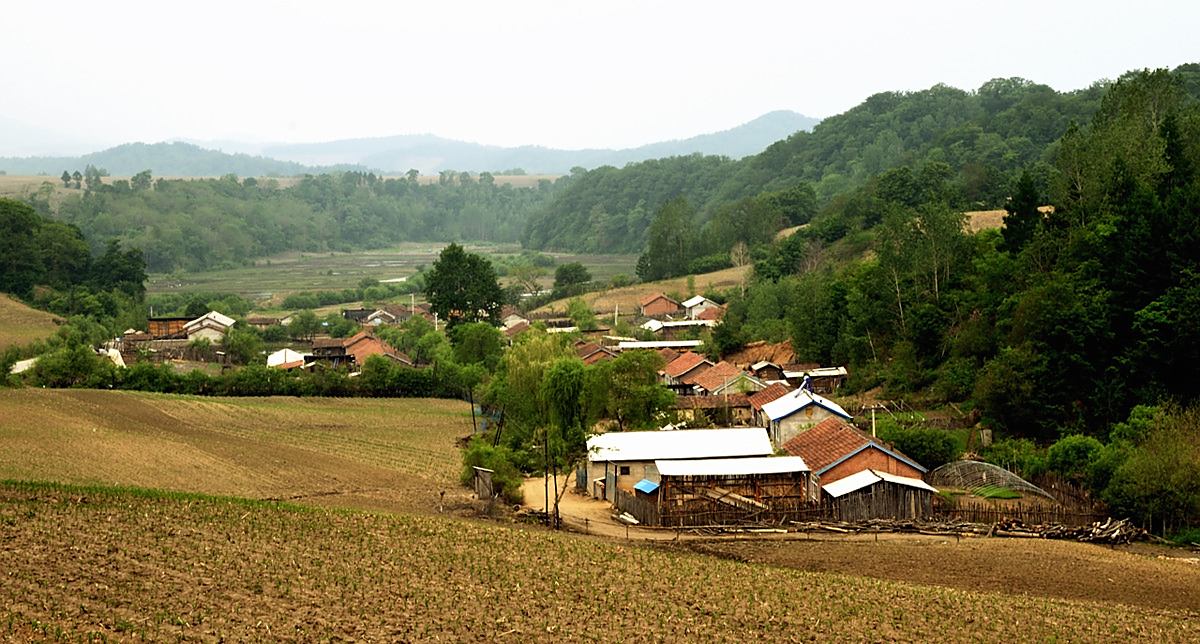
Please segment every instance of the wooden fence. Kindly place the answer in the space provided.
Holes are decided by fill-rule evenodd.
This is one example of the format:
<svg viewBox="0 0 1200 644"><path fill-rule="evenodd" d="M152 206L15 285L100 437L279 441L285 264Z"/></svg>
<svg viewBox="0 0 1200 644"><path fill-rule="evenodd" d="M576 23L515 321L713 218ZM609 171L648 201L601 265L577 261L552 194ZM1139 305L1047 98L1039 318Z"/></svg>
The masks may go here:
<svg viewBox="0 0 1200 644"><path fill-rule="evenodd" d="M1014 503L994 506L972 505L964 507L935 506L934 515L940 518L951 519L974 523L995 523L1003 521L1014 520L1029 524L1041 524L1054 523L1069 526L1086 526L1109 517L1107 513L1094 511L1084 512L1066 508L1043 504Z"/></svg>
<svg viewBox="0 0 1200 644"><path fill-rule="evenodd" d="M657 503L652 499L639 498L634 494L615 488L615 499L614 504L619 511L627 512L639 521L642 525L653 526L661 525Z"/></svg>

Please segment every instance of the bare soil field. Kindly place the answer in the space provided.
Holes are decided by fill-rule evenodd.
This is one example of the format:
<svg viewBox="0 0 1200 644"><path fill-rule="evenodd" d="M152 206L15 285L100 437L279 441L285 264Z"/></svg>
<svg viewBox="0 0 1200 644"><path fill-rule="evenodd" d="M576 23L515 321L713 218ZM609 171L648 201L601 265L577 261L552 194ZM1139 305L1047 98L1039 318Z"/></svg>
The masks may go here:
<svg viewBox="0 0 1200 644"><path fill-rule="evenodd" d="M1109 640L1194 641L1200 636L1200 621L1195 613L1106 603L1023 597L807 572L526 529L444 518L361 513L139 491L0 483L0 554L0 638L200 640L553 641L635 640L733 642L754 640L953 641Z"/></svg>
<svg viewBox="0 0 1200 644"><path fill-rule="evenodd" d="M694 294L687 292L688 276L665 280L643 283L625 287L584 294L582 298L598 313L613 313L614 307L618 306L621 314L636 314L641 298L659 292L678 294L685 298ZM702 293L710 289L725 289L737 286L749 277L753 266L747 265L693 276L696 293ZM569 300L563 299L554 301L536 310L535 313L556 313L561 314L566 312Z"/></svg>
<svg viewBox="0 0 1200 644"><path fill-rule="evenodd" d="M0 352L12 346L19 346L43 339L53 334L57 326L59 318L49 313L31 308L5 294L0 294Z"/></svg>
<svg viewBox="0 0 1200 644"><path fill-rule="evenodd" d="M20 389L0 391L0 479L43 480L83 484L129 485L261 499L291 499L307 503L417 512L435 511L445 489L449 501L467 494L456 481L460 458L455 441L472 430L468 405L457 401L416 399L217 398L109 391Z"/></svg>
<svg viewBox="0 0 1200 644"><path fill-rule="evenodd" d="M1200 611L1200 561L1177 549L1155 548L1150 556L1119 549L1068 541L992 538L950 539L919 537L904 539L862 540L832 539L746 540L711 542L688 542L687 547L693 551L745 562L758 563L811 572L845 574L917 584L1036 597L1111 602L1152 609Z"/></svg>

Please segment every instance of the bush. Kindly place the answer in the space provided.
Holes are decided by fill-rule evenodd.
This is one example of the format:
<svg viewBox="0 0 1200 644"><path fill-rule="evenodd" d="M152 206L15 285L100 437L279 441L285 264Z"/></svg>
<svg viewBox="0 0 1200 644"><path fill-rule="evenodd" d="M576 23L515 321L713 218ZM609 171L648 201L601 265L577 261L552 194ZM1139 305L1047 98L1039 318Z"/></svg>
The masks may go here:
<svg viewBox="0 0 1200 644"><path fill-rule="evenodd" d="M474 437L462 455L464 464L460 478L463 485L471 486L474 479L474 466L493 470L492 480L497 493L508 503L517 504L523 502L522 477L514 462L514 458L510 449L504 446L494 447L482 437Z"/></svg>
<svg viewBox="0 0 1200 644"><path fill-rule="evenodd" d="M893 444L895 448L930 470L955 460L960 456L959 447L953 437L946 431L928 428L888 428L880 433L880 437Z"/></svg>
<svg viewBox="0 0 1200 644"><path fill-rule="evenodd" d="M728 253L722 252L700 257L690 260L687 266L688 272L692 274L698 274L714 272L728 268L732 266Z"/></svg>
<svg viewBox="0 0 1200 644"><path fill-rule="evenodd" d="M1018 439L1009 438L997 441L980 452L985 461L1009 469L1026 479L1046 471L1046 461L1044 453L1031 440L1022 438Z"/></svg>
<svg viewBox="0 0 1200 644"><path fill-rule="evenodd" d="M1089 436L1077 435L1071 435L1061 439L1049 447L1047 454L1047 468L1075 481L1083 481L1087 476L1096 456L1103 447L1099 440Z"/></svg>

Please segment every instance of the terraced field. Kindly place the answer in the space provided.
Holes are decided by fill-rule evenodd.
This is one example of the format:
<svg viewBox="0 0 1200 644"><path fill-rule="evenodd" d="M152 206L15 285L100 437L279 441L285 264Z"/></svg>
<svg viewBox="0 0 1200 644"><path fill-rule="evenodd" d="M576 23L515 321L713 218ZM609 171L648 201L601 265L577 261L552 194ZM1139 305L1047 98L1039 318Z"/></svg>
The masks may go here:
<svg viewBox="0 0 1200 644"><path fill-rule="evenodd" d="M6 483L0 486L0 565L4 581L0 595L0 636L12 639L286 640L457 641L694 641L717 642L829 640L838 641L1197 641L1200 625L1194 613L930 587L734 562L683 552L636 547L561 534L438 517L381 515L138 491Z"/></svg>

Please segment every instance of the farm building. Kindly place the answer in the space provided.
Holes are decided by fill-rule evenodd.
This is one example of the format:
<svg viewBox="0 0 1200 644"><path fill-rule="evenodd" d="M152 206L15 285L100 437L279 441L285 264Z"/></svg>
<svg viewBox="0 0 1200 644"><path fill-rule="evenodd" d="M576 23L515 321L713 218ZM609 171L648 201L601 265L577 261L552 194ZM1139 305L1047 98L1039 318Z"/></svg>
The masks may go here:
<svg viewBox="0 0 1200 644"><path fill-rule="evenodd" d="M651 319L641 325L641 328L667 339L674 339L683 337L690 333L694 333L706 328L713 328L719 323L714 320L691 319L662 321L655 319Z"/></svg>
<svg viewBox="0 0 1200 644"><path fill-rule="evenodd" d="M633 514L642 524L665 526L709 526L754 523L780 523L801 518L819 498L819 490L806 463L800 457L768 457L686 460L656 460L655 466L659 474L659 481L642 480L634 493L619 492L618 508Z"/></svg>
<svg viewBox="0 0 1200 644"><path fill-rule="evenodd" d="M373 309L363 308L355 308L353 309L342 309L341 313L344 319L350 320L361 324L365 324L368 318L374 311Z"/></svg>
<svg viewBox="0 0 1200 644"><path fill-rule="evenodd" d="M751 406L752 422L757 426L767 426L769 422L762 410L764 405L788 394L791 390L786 384L779 382L774 382L763 389L749 395L748 400Z"/></svg>
<svg viewBox="0 0 1200 644"><path fill-rule="evenodd" d="M655 293L644 297L639 302L639 313L642 317L659 318L680 313L682 310L680 303L662 293Z"/></svg>
<svg viewBox="0 0 1200 644"><path fill-rule="evenodd" d="M619 340L617 346L618 351L643 349L658 350L667 348L679 351L685 351L698 348L704 345L702 340L659 340L651 341Z"/></svg>
<svg viewBox="0 0 1200 644"><path fill-rule="evenodd" d="M753 416L751 406L745 393L729 393L728 395L710 396L676 396L674 407L678 420L696 424L712 423L731 426L750 426Z"/></svg>
<svg viewBox="0 0 1200 644"><path fill-rule="evenodd" d="M381 355L407 366L412 366L413 362L408 356L392 347L368 331L363 331L346 339L328 338L315 338L313 344L312 361L324 362L332 366L362 366L371 355Z"/></svg>
<svg viewBox="0 0 1200 644"><path fill-rule="evenodd" d="M773 382L778 381L785 381L783 369L780 365L767 361L760 361L753 364L749 367L750 372L757 377L765 381Z"/></svg>
<svg viewBox="0 0 1200 644"><path fill-rule="evenodd" d="M730 363L722 361L716 365L689 379L695 390L696 394L703 396L716 396L735 393L741 393L746 394L759 391L766 387L765 383L742 371Z"/></svg>
<svg viewBox="0 0 1200 644"><path fill-rule="evenodd" d="M719 304L703 296L697 295L682 302L681 305L685 310L685 314L688 319L694 320L698 320L701 313L707 310L717 308L721 308Z"/></svg>
<svg viewBox="0 0 1200 644"><path fill-rule="evenodd" d="M577 356L586 364L590 365L612 359L616 356L615 352L594 342L581 341L576 343L575 348Z"/></svg>
<svg viewBox="0 0 1200 644"><path fill-rule="evenodd" d="M185 317L159 317L148 319L148 332L153 339L185 339L187 335L184 326L193 319Z"/></svg>
<svg viewBox="0 0 1200 644"><path fill-rule="evenodd" d="M835 417L850 420L851 416L838 404L810 391L800 388L763 405L762 412L768 422L768 429L773 443L781 447L798 434L828 418Z"/></svg>
<svg viewBox="0 0 1200 644"><path fill-rule="evenodd" d="M613 432L593 436L587 440L588 459L581 477L577 478L577 485L596 497L615 500L617 490L631 491L636 483L644 479L657 482L659 475L653 461L768 456L774 452L764 430L760 428L726 428L689 430Z"/></svg>
<svg viewBox="0 0 1200 644"><path fill-rule="evenodd" d="M920 479L900 476L868 469L831 483L822 484L823 500L830 518L848 521L880 518L913 519L925 518L932 515L933 498L937 490Z"/></svg>
<svg viewBox="0 0 1200 644"><path fill-rule="evenodd" d="M230 328L235 324L235 320L216 311L210 311L204 315L186 323L183 328L189 342L199 339L205 339L218 344L223 341Z"/></svg>
<svg viewBox="0 0 1200 644"><path fill-rule="evenodd" d="M289 348L284 348L268 355L266 361L267 366L279 368L286 370L295 366L302 366L306 357L302 354Z"/></svg>
<svg viewBox="0 0 1200 644"><path fill-rule="evenodd" d="M663 383L677 392L689 396L692 392L692 383L688 380L715 365L702 355L691 351L686 351L662 369Z"/></svg>
<svg viewBox="0 0 1200 644"><path fill-rule="evenodd" d="M792 455L803 457L810 465L822 484L830 483L868 469L905 477L922 478L927 470L914 460L888 445L856 428L838 416L828 418L784 443L783 450Z"/></svg>
<svg viewBox="0 0 1200 644"><path fill-rule="evenodd" d="M783 376L792 386L801 387L807 377L810 391L822 394L833 394L849 376L845 367L823 367L807 365L789 365L783 369Z"/></svg>

